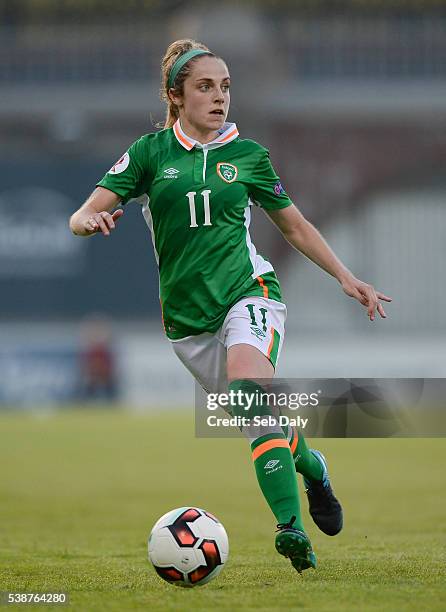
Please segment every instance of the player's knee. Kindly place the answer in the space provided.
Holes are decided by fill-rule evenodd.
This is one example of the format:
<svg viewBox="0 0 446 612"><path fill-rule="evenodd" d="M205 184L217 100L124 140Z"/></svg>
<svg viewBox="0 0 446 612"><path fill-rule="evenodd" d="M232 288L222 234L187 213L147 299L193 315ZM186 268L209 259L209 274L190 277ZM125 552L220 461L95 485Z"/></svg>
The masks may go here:
<svg viewBox="0 0 446 612"><path fill-rule="evenodd" d="M230 408L233 416L252 418L257 417L268 416L272 414L267 401L267 391L264 387L253 381L248 379L240 379L232 381L229 385L229 390Z"/></svg>

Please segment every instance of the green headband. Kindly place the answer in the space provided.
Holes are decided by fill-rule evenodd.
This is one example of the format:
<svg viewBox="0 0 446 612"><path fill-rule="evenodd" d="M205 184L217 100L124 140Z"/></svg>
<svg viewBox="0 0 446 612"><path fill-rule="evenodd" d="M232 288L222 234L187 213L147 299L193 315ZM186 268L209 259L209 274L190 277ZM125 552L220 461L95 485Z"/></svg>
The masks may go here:
<svg viewBox="0 0 446 612"><path fill-rule="evenodd" d="M176 60L171 69L168 80L168 88L172 88L177 77L179 72L190 59L199 55L208 55L212 53L203 49L192 49L182 55Z"/></svg>

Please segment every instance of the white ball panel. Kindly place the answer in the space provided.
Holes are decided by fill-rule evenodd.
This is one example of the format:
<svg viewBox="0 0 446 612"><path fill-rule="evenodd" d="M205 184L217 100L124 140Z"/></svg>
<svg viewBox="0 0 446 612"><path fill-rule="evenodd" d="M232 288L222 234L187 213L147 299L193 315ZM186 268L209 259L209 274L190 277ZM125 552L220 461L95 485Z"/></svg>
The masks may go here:
<svg viewBox="0 0 446 612"><path fill-rule="evenodd" d="M179 547L170 533L167 529L160 531L158 531L153 534L149 543L149 558L155 565L164 566L175 565L175 561L178 561L180 554Z"/></svg>

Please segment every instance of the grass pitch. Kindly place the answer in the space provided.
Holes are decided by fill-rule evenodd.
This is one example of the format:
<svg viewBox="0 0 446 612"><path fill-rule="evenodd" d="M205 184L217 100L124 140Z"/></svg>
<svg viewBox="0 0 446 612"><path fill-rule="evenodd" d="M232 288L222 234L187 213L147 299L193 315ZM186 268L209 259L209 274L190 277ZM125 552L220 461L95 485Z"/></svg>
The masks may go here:
<svg viewBox="0 0 446 612"><path fill-rule="evenodd" d="M445 440L441 439L317 440L314 445L326 454L335 490L345 508L345 529L339 536L331 539L318 531L308 514L306 497L302 497L302 513L320 565L316 571L309 570L298 576L288 561L274 552L274 520L257 487L246 441L239 439L195 440L192 414L138 415L124 412L67 411L45 417L0 413L0 591L31 592L69 591L72 611L172 610L276 610L355 611L446 610ZM205 587L187 590L167 585L156 575L146 559L146 538L157 517L171 509L188 504L200 506L216 514L226 527L230 542L230 559L220 576Z"/></svg>

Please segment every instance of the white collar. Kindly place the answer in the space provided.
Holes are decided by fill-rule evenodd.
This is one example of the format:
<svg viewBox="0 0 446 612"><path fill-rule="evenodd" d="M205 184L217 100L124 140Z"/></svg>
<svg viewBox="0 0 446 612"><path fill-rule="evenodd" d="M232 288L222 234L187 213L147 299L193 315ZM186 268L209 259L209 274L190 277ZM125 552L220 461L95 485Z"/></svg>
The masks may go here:
<svg viewBox="0 0 446 612"><path fill-rule="evenodd" d="M227 122L224 124L222 133L214 140L204 145L186 135L181 126L179 118L173 126L173 131L178 141L186 150L190 151L195 145L199 148L216 148L226 144L238 137L239 133L236 124Z"/></svg>

